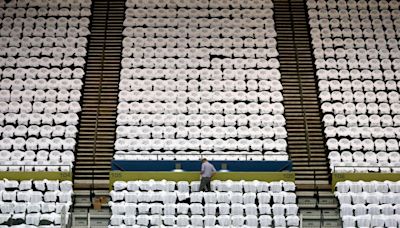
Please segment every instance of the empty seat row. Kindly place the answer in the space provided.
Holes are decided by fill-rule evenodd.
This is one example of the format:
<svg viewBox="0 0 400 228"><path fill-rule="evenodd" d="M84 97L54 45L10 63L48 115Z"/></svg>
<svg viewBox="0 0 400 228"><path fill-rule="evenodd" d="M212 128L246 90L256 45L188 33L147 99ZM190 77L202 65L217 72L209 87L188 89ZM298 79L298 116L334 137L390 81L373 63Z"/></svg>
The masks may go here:
<svg viewBox="0 0 400 228"><path fill-rule="evenodd" d="M200 68L223 69L250 69L254 68L265 69L275 69L279 68L279 61L275 58L270 58L269 60L262 58L254 59L256 58L242 58L226 59L214 58L210 60L209 58L202 58L200 59L194 58L130 58L123 58L121 62L123 68L145 68L156 69L160 68L171 69L189 69ZM24 64L21 56L16 63L18 66ZM69 64L66 61L69 57L62 59L60 64ZM74 61L68 66L77 65ZM43 61L43 58L39 59ZM79 57L75 59L79 59ZM41 64L41 62L37 64Z"/></svg>
<svg viewBox="0 0 400 228"><path fill-rule="evenodd" d="M231 114L224 115L218 114L213 115L209 114L200 114L202 115L194 114L188 115L180 114L176 115L168 114L160 116L159 114L152 115L150 114L130 114L122 113L117 116L117 125L142 126L146 125L155 126L187 126L185 125L194 126L240 126L261 127L272 126L276 127L283 126L287 123L284 116L278 113L283 113L283 110L272 107L276 110L272 112L275 115L264 114L260 116L259 115ZM8 123L12 121L7 120L4 122ZM0 112L0 122L2 120ZM7 118L9 114L2 118Z"/></svg>
<svg viewBox="0 0 400 228"><path fill-rule="evenodd" d="M76 126L69 126L55 125L57 126L45 125L38 126L36 125L31 125L28 127L24 125L19 125L16 127L12 125L6 125L4 126L0 126L0 134L3 138L7 138L22 137L26 138L34 136L39 137L48 137L46 138L56 137L75 138L78 131Z"/></svg>
<svg viewBox="0 0 400 228"><path fill-rule="evenodd" d="M330 58L326 59L316 59L315 64L317 69L339 69L337 70L343 69L347 70L356 69L369 69L373 70L380 69L387 69L392 70L390 69L398 70L400 69L398 65L400 63L400 59L399 58L393 59L395 60L385 59L380 60L376 59L370 59L372 60L364 59L353 59L347 60L343 58L336 59Z"/></svg>
<svg viewBox="0 0 400 228"><path fill-rule="evenodd" d="M345 150L360 151L365 151L363 152L371 151L389 151L387 152L393 151L397 151L399 148L399 144L398 140L394 139L391 139L385 140L381 138L373 140L371 139L366 139L362 140L358 139L352 139L342 138L338 140L339 139L333 138L329 138L326 143L327 146L330 151L341 151Z"/></svg>
<svg viewBox="0 0 400 228"><path fill-rule="evenodd" d="M32 79L49 79L49 81L52 79L82 79L84 75L84 72L82 68L73 68L75 69L67 68L62 69L58 68L20 68L14 69L8 67L0 70L1 76L0 74L0 79L8 79L13 80L21 79L19 80L27 79L25 80ZM70 83L64 80L62 85L67 85ZM36 81L30 81L30 83L34 83ZM50 89L54 88L50 85ZM70 88L72 89L72 85Z"/></svg>
<svg viewBox="0 0 400 228"><path fill-rule="evenodd" d="M213 19L205 18L179 18L169 17L168 20L161 18L130 18L129 15L125 15L126 17L124 23L126 27L166 27L164 26L173 27L189 28L193 27L195 28L200 27L223 28L273 28L275 24L273 18L265 18L267 19L257 18L254 19L250 18L232 18L234 19L226 18L211 18Z"/></svg>
<svg viewBox="0 0 400 228"><path fill-rule="evenodd" d="M0 43L0 47L18 47L16 48L22 47L20 48L27 47L25 48L34 47L86 47L88 40L84 37L69 37L65 38L61 37L54 38L56 37L48 37L44 38L40 37L24 37L21 39L16 39L8 37L0 37L1 42Z"/></svg>
<svg viewBox="0 0 400 228"><path fill-rule="evenodd" d="M53 48L49 47L39 48L40 47L24 48L11 47L9 48L0 48L0 56L9 57L23 56L26 57L42 57L46 56L51 57L57 57L61 58L70 57L85 57L86 55L86 48L82 47L74 48L76 47L66 47L68 48L57 47Z"/></svg>
<svg viewBox="0 0 400 228"><path fill-rule="evenodd" d="M50 17L87 17L91 16L91 13L90 8L82 8L80 9L76 7L59 7L55 6L54 8L49 8L41 7L35 8L31 7L27 8L16 6L19 8L9 7L5 8L7 9L1 8L0 9L0 18L9 17L27 17L31 18L36 17L41 17L45 16Z"/></svg>
<svg viewBox="0 0 400 228"><path fill-rule="evenodd" d="M328 8L350 10L354 9L355 10L367 10L369 9L370 11L375 10L387 10L389 9L394 10L399 9L399 3L397 0L383 1L371 1L359 0L361 1L351 0L348 1L344 0L318 0L320 1L313 0L309 0L306 5L310 8L324 9Z"/></svg>
<svg viewBox="0 0 400 228"><path fill-rule="evenodd" d="M62 80L54 79L47 80L43 79L31 79L29 78L25 80L19 79L11 79L5 78L0 81L1 86L0 87L3 90L46 90L50 89L57 90L80 90L83 84L81 79L60 79Z"/></svg>
<svg viewBox="0 0 400 228"><path fill-rule="evenodd" d="M41 161L58 162L67 163L73 161L74 161L74 153L71 151L65 151L61 152L56 150L50 151L51 152L44 150L40 150L36 152L31 150L26 151L14 150L15 151L2 150L0 153L1 156L0 161L4 162L11 161L22 161L20 160L29 161L35 161L35 160L39 162Z"/></svg>
<svg viewBox="0 0 400 228"><path fill-rule="evenodd" d="M388 10L389 9L381 10L375 9L367 10L369 9L352 10L348 11L348 10L344 8L340 9L334 8L330 8L329 10L322 8L323 9L318 9L312 8L314 9L309 10L309 15L311 18L330 19L348 19L352 18L367 19L391 19L391 18L395 19L399 17L399 15L400 11L398 9L394 9ZM398 4L397 0L392 2L394 2Z"/></svg>
<svg viewBox="0 0 400 228"><path fill-rule="evenodd" d="M396 162L397 163L382 164L378 163L372 164L368 162L332 162L330 165L331 172L334 173L400 173L400 168L398 168L400 164Z"/></svg>
<svg viewBox="0 0 400 228"><path fill-rule="evenodd" d="M73 170L74 164L73 166L73 161L62 162L54 161L21 161L0 161L0 171L3 172L70 172Z"/></svg>
<svg viewBox="0 0 400 228"><path fill-rule="evenodd" d="M197 151L192 151L177 151L176 153L172 151L150 151L127 151L129 152L121 151L116 151L113 157L116 160L166 160L171 161L176 160L180 160L197 161L203 158L207 158L208 160L225 161L229 160L242 161L250 160L257 161L287 161L289 157L286 152L281 152L265 151L262 153L259 151L251 151L253 152L245 151L204 151L201 152Z"/></svg>
<svg viewBox="0 0 400 228"><path fill-rule="evenodd" d="M7 214L7 213L11 214L14 213L18 214L23 213L31 214L36 213L61 213L63 207L66 207L68 212L70 205L71 207L71 203L49 202L51 201L45 202L36 200L34 200L38 202L29 202L29 200L25 202L19 201L21 202L2 202L2 205L0 207L2 214ZM19 196L23 198L24 198L26 194L28 197L32 196L28 194L30 194L35 195L32 197L37 197L37 195L35 194L31 194L34 192L25 191L27 192L18 192ZM44 196L44 199L48 198L52 198L53 196L50 197L50 194L47 194L47 196Z"/></svg>
<svg viewBox="0 0 400 228"><path fill-rule="evenodd" d="M192 38L189 39L185 38L156 38L128 37L134 32L129 30L125 31L124 29L123 35L126 37L123 40L123 46L126 47L167 47L172 48L176 47L181 48L203 48L201 47L215 48L276 48L277 44L275 38L248 38L244 39L240 38Z"/></svg>
<svg viewBox="0 0 400 228"><path fill-rule="evenodd" d="M355 227L356 225L360 227L370 227L368 226L377 227L396 227L400 225L400 216L396 215L384 215L378 214L380 215L365 215L353 216L347 215L342 218L344 228L345 227Z"/></svg>
<svg viewBox="0 0 400 228"><path fill-rule="evenodd" d="M319 93L319 97L321 101L321 103L326 102L330 102L337 101L345 103L389 103L391 104L396 103L400 103L400 94L396 91L381 91L377 92L367 91L368 92L358 91L354 92L350 91L343 91L345 92L337 91L330 92L328 91L323 91Z"/></svg>
<svg viewBox="0 0 400 228"><path fill-rule="evenodd" d="M10 138L4 138L0 140L0 149L3 150L63 150L74 150L76 143L75 138L69 138L63 139L58 137L50 138L52 139L43 137L38 139L31 137L27 139L21 138L23 137L19 137L14 139Z"/></svg>
<svg viewBox="0 0 400 228"><path fill-rule="evenodd" d="M30 125L52 125L50 126L57 125L78 125L79 116L75 113L68 113L66 114L62 113L52 114L48 113L44 114L36 113L31 114L27 113L18 114L12 113L5 113L7 114L0 113L0 127L8 124L21 125L29 126ZM35 132L40 129L38 127L34 127Z"/></svg>
<svg viewBox="0 0 400 228"><path fill-rule="evenodd" d="M272 126L277 127L286 125L286 121L281 113L283 113L283 106L272 106L272 112L274 115L265 114L261 115L229 114L225 115L217 114L213 115L209 114L193 114L189 115L181 114L176 115L168 114L160 116L160 114L134 114L120 113L117 117L117 125L142 126L146 125L157 126L183 126L187 125L194 126L240 126L261 127ZM6 123L14 123L18 120L11 119L16 116L9 116L18 114L7 114L3 119L0 112L0 123L3 123L4 119ZM326 119L327 124L332 125L330 120ZM41 118L38 113L35 118ZM43 125L47 123L47 121L42 121ZM32 122L37 123L36 119ZM59 123L58 119L56 122Z"/></svg>
<svg viewBox="0 0 400 228"><path fill-rule="evenodd" d="M341 111L334 116L326 113L323 120L325 127L329 126L333 126L362 127L396 127L400 124L398 124L399 115L397 115L398 111L397 107L391 112L389 111L382 115L378 115L378 110L377 110L380 106L376 105L376 106L370 109L369 117L366 111L359 112L358 115L353 115L356 113L352 113L348 115L344 115ZM394 115L387 115L391 113Z"/></svg>
<svg viewBox="0 0 400 228"><path fill-rule="evenodd" d="M0 36L4 37L19 38L32 36L35 37L63 37L65 38L70 37L74 37L76 38L82 36L86 36L90 34L90 32L87 27L83 28L67 28L63 27L59 28L37 28L37 29L26 27L28 28L20 28L16 27L12 28L6 27L4 27L0 29Z"/></svg>
<svg viewBox="0 0 400 228"><path fill-rule="evenodd" d="M54 213L27 213L29 214L21 213L16 213L14 214L10 213L0 214L0 225L6 227L24 227L28 228L41 227L61 227L62 223L62 217L61 213L57 213L53 212ZM69 212L65 213L64 221L69 219ZM41 225L43 224L48 224L45 226Z"/></svg>
<svg viewBox="0 0 400 228"><path fill-rule="evenodd" d="M283 89L282 85L279 80L210 80L197 80L193 79L188 81L184 80L178 80L176 81L171 79L167 80L160 79L152 80L128 79L124 79L120 81L119 86L120 90L127 91L135 91L139 90L144 91L260 91L258 92L265 91L280 91Z"/></svg>
<svg viewBox="0 0 400 228"><path fill-rule="evenodd" d="M260 204L269 204L272 202L275 204L296 204L296 195L293 193L282 192L276 193L257 193L257 195L254 193L228 192L220 192L205 194L203 198L203 192L190 194L190 206L194 205L203 211L203 200L205 204L231 204L233 207L233 204L245 205L249 204L254 205L256 201ZM159 207L163 204L173 204L187 200L189 196L180 192L177 192L154 192L150 191L146 192L129 192L125 191L119 192L110 192L113 201L125 201L121 203L115 203L112 205L124 207L125 203L134 203L130 206L139 207L136 203L159 203ZM120 213L124 214L125 212L132 213L133 211L129 210L123 211L116 209ZM138 212L140 213L144 213L148 212L144 204L144 210Z"/></svg>
<svg viewBox="0 0 400 228"><path fill-rule="evenodd" d="M10 1L1 1L0 6L0 7L13 8L17 7L30 8L42 7L49 8L70 8L68 7L75 8L90 8L92 3L92 1L80 0L72 1L54 0L50 1L32 0L26 1L28 0L14 0Z"/></svg>
<svg viewBox="0 0 400 228"><path fill-rule="evenodd" d="M280 227L292 226L295 227L300 224L300 218L296 215L289 216L277 215L272 217L269 215L262 215L258 218L257 216L248 216L236 215L232 216L226 215L221 215L217 217L213 215L208 215L204 216L198 215L193 215L190 217L187 215L170 216L150 215L138 215L137 217L120 215L111 215L110 224L109 228L120 227L129 227L135 225L147 226L151 225L156 226L168 226L191 227L260 227L258 226L269 227L273 224ZM123 222L126 225L122 225Z"/></svg>
<svg viewBox="0 0 400 228"><path fill-rule="evenodd" d="M253 102L248 104L244 102L234 103L214 103L210 104L209 102L198 103L194 102L186 103L177 103L171 102L165 103L157 102L153 103L149 102L120 102L118 105L118 113L143 114L253 114L262 115L267 114L282 115L285 110L281 102L271 103L266 102L258 103ZM9 110L10 112L17 113L21 110L27 110L29 113L31 109L36 110L32 112L51 112L56 105L49 105L55 102L34 102L33 105L29 102L24 102L28 104L21 108L13 102L8 103L4 102L0 102L4 106L0 112L5 113ZM75 108L75 103L70 101L69 106L66 106L62 103L62 107L59 108L63 110L65 106L67 109L71 106L71 113ZM261 115L258 119L262 119Z"/></svg>
<svg viewBox="0 0 400 228"><path fill-rule="evenodd" d="M377 192L385 193L389 192L398 193L400 192L400 182L396 181L342 181L344 182L339 182L335 185L336 191L342 193L351 192L355 193L370 192L368 193Z"/></svg>
<svg viewBox="0 0 400 228"><path fill-rule="evenodd" d="M356 58L359 59L368 59L371 66L378 69L370 69L374 71L378 71L380 66L387 68L388 61L384 59L396 59L400 57L400 50L395 48L389 50L385 49L384 45L375 48L375 41L372 39L369 40L367 40L367 49L361 48L354 49L349 47L341 48L324 48L326 49L319 48L315 48L314 53L315 58L320 59L324 59L326 60L331 58L344 59L348 61L347 64L352 64L354 63L349 61ZM341 62L337 64L345 64L344 60L340 60ZM382 59L379 64L377 59ZM384 69L389 70L391 69Z"/></svg>
<svg viewBox="0 0 400 228"><path fill-rule="evenodd" d="M88 27L90 23L89 19L85 17L80 18L76 17L69 17L71 18L63 17L57 17L59 18L51 17L42 17L34 18L30 17L26 18L22 17L17 17L15 18L11 17L7 17L0 19L0 23L3 27L7 27L14 28L12 27L35 28L39 28L41 27L46 28L69 27L74 27L78 28L83 27ZM19 9L23 11L25 9Z"/></svg>
<svg viewBox="0 0 400 228"><path fill-rule="evenodd" d="M217 193L211 192L199 192L200 182L198 181L186 182L188 181L177 181L179 182L163 180L159 181L151 180L146 181L142 180L137 181L114 181L113 186L114 191L118 191L127 190L128 192L145 191L156 191L173 192L176 190L179 192L190 192L192 193L197 192L197 195L208 195L215 198ZM293 182L287 181L278 181L268 182L255 180L251 181L214 180L210 182L211 190L215 191L224 192L254 192L252 193L268 192L270 191L274 193L283 192L291 192L295 191L296 186Z"/></svg>
<svg viewBox="0 0 400 228"><path fill-rule="evenodd" d="M162 2L154 0L146 1L146 2L138 0L127 0L125 4L127 8L142 8L146 9L157 8L173 8L171 9L180 8L192 8L209 9L207 10L214 9L227 9L231 8L236 9L252 9L269 8L273 8L273 3L271 0L263 1L245 1L247 2L229 0L225 2L221 2L217 0L211 0L189 1L181 1L167 0Z"/></svg>
<svg viewBox="0 0 400 228"><path fill-rule="evenodd" d="M57 102L29 102L25 101L20 103L15 101L7 103L8 102L0 102L0 113L52 113L50 114L59 113L77 113L81 111L81 107L79 103L75 101L69 102L63 102L65 101Z"/></svg>
<svg viewBox="0 0 400 228"><path fill-rule="evenodd" d="M1 201L2 203L0 209L2 213L22 213L26 212L26 206L27 206L26 202L33 203L39 203L44 201L47 202L55 202L66 203L72 201L72 191L68 192L56 191L48 191L43 194L42 192L38 191L18 191L1 191L0 193L2 197Z"/></svg>
<svg viewBox="0 0 400 228"><path fill-rule="evenodd" d="M199 9L193 8L189 9L183 8L149 8L145 9L141 8L126 8L125 15L129 17L144 18L152 18L150 17L158 18L162 17L169 18L209 18L207 17L216 18L230 18L228 17L237 18L272 18L273 14L273 10L271 8L247 9ZM124 24L124 26L129 26L127 25Z"/></svg>
<svg viewBox="0 0 400 228"><path fill-rule="evenodd" d="M381 163L395 162L399 162L400 160L400 156L399 152L389 152L391 153L381 152L376 153L370 152L364 153L357 151L359 152L350 153L349 151L345 151L341 153L340 153L336 151L332 151L331 153L330 151L328 158L332 161L340 161L349 162L353 161L358 162L366 161L372 163L383 162Z"/></svg>
<svg viewBox="0 0 400 228"><path fill-rule="evenodd" d="M60 190L64 192L67 192L72 191L72 182L70 181L49 180L45 179L41 180L20 180L22 181L4 179L0 181L0 190L18 190L22 191L31 189L43 192L48 191L53 191Z"/></svg>
<svg viewBox="0 0 400 228"><path fill-rule="evenodd" d="M260 92L254 91L247 92L241 91L236 92L228 91L214 91L216 92L208 91L189 91L191 92L182 91L132 91L124 90L119 92L119 101L122 102L137 101L148 102L152 101L157 102L202 102L236 102L244 101L255 102L271 102L271 103L283 101L283 97L281 91L264 91ZM396 98L394 94L393 93L393 97ZM0 93L2 93L1 89Z"/></svg>
<svg viewBox="0 0 400 228"><path fill-rule="evenodd" d="M376 122L382 121L383 124L382 127L386 127L388 125L393 125L393 121L397 126L396 122L398 117L396 117L398 113L399 103L391 103L393 104L385 103L354 103L344 103L338 102L332 103L328 102L324 102L321 106L322 112L327 116L332 113L338 121L337 124L343 120L342 116L338 118L338 115L345 115L346 119L350 125L354 125L357 121L361 123L368 120L365 117L367 114L371 122ZM327 117L327 121L332 118ZM375 117L378 116L379 118Z"/></svg>
<svg viewBox="0 0 400 228"><path fill-rule="evenodd" d="M335 19L331 21L322 18L323 23L333 23L335 24L332 29L325 25L324 29L317 26L311 29L311 35L313 39L312 43L315 48L319 48L322 46L331 46L339 48L345 48L345 51L352 55L359 50L354 50L354 48L359 48L362 50L365 48L369 49L382 48L396 48L399 42L395 39L400 35L397 31L400 26L400 21L396 19L397 24L392 24L385 26L389 28L382 27L374 24L374 28L369 27L365 28L353 28L348 27L344 28L339 28L338 20ZM311 19L309 23L320 21L316 19ZM333 53L329 49L326 53ZM344 54L341 50L337 54ZM392 23L391 19L386 21ZM363 50L360 54L362 54Z"/></svg>
<svg viewBox="0 0 400 228"><path fill-rule="evenodd" d="M69 91L64 89L58 91L50 89L45 92L44 90L22 90L24 91L16 90L12 90L10 93L10 90L0 90L0 101L5 102L16 101L14 102L35 101L50 101L54 102L59 101L74 101L79 102L80 100L81 94L79 90L73 90Z"/></svg>
<svg viewBox="0 0 400 228"><path fill-rule="evenodd" d="M311 28L323 29L327 28L336 29L334 28L345 29L352 29L357 30L352 32L355 37L361 37L358 35L360 30L373 29L375 30L380 29L392 29L391 34L397 34L392 30L400 27L399 15L398 15L400 11L396 11L393 16L393 18L384 19L376 18L371 20L368 18L358 19L357 16L348 19L346 18L340 20L335 18L331 19L320 18L318 19L314 18L310 19L309 23ZM315 16L314 14L310 16ZM327 37L329 36L324 36Z"/></svg>
<svg viewBox="0 0 400 228"><path fill-rule="evenodd" d="M179 192L154 192L150 191L146 192L129 192L125 191L119 192L109 192L114 202L111 206L122 207L118 209L114 209L118 212L115 214L134 213L134 211L128 210L122 210L126 203L136 203L131 205L133 210L137 210L133 207L138 207L143 206L143 208L139 209L139 213L147 213L149 209L147 206L155 205L154 204L148 205L145 203L160 203L156 205L161 207L160 213L162 210L162 204L173 204L184 201L189 198L189 195L178 191ZM282 192L278 193L258 193L257 195L254 193L245 193L217 192L216 193L204 194L204 204L231 204L232 206L236 203L238 207L245 205L250 204L255 207L256 199L259 204L268 204L272 202L276 204L291 204L296 203L296 195L293 193ZM201 211L200 215L203 214L203 192L198 193L190 193L190 207L195 206L197 211ZM125 201L121 203L114 203L120 200ZM183 206L189 206L189 204L184 204ZM135 204L139 202L139 206Z"/></svg>
<svg viewBox="0 0 400 228"><path fill-rule="evenodd" d="M359 127L353 126L355 127L351 127L339 126L341 127L326 126L324 132L326 137L328 138L332 138L334 137L339 138L346 137L350 137L354 139L358 138L362 139L371 138L375 139L382 138L390 139L392 138L396 139L400 139L400 130L398 127L392 128L394 127Z"/></svg>
<svg viewBox="0 0 400 228"><path fill-rule="evenodd" d="M183 58L181 57L196 58L208 58L211 56L221 56L229 58L274 58L278 56L277 50L272 48L268 49L258 48L237 48L233 50L232 49L224 48L223 49L217 48L207 49L209 48L143 48L127 48L125 47L122 52L123 57L148 58L165 58L163 57L169 58L176 57ZM76 54L71 49L71 52L63 56L71 56ZM7 55L10 56L9 51L10 53L12 48L8 48L10 49L5 50ZM79 53L78 49L76 52Z"/></svg>
<svg viewBox="0 0 400 228"><path fill-rule="evenodd" d="M280 151L286 151L287 144L285 139L276 139L278 140L266 139L263 140L259 139L242 139L238 140L232 139L225 140L221 139L201 139L201 140L193 138L189 140L181 138L182 139L124 139L120 138L116 140L114 145L116 150L132 151L137 150L175 150L216 150L214 151L225 150L262 151L266 150L269 151L273 150ZM48 146L46 147L42 146L40 147L44 149L49 148Z"/></svg>
<svg viewBox="0 0 400 228"><path fill-rule="evenodd" d="M194 79L207 80L270 80L279 80L281 77L279 70L275 69L251 69L247 70L239 69L227 69L223 70L217 69L189 69L191 70L183 69L139 69L141 68L133 69L128 69L126 68L121 70L121 79L145 79L150 80L155 79L178 80L190 80Z"/></svg>
<svg viewBox="0 0 400 228"><path fill-rule="evenodd" d="M382 49L385 50L381 52L378 57L384 59L392 56L397 59L398 53L398 45L397 41L393 41L394 39L384 37L377 40L386 42L375 42L370 39L365 40L360 38L355 39L353 38L347 38L344 40L341 38L324 38L322 39L318 38L314 38L312 42L314 48L343 48L347 51L341 53L338 52L341 59L337 64L333 60L328 60L325 67L337 66L339 63L343 69L346 61L345 56L348 60L347 64L354 68L361 65L364 69L369 63L367 59L368 56L361 52L361 57L360 61L355 61L358 54L355 49L359 49L363 50L368 47L368 50ZM374 67L380 67L375 60L372 62ZM382 67L387 67L388 65L386 60L385 60ZM321 67L324 67L323 62L320 63ZM391 40L387 43L385 39ZM371 56L377 57L375 54ZM394 49L394 51L390 50Z"/></svg>
<svg viewBox="0 0 400 228"><path fill-rule="evenodd" d="M374 29L368 28L356 28L353 30L349 28L332 28L334 29L326 28L312 28L310 32L313 39L312 43L316 48L320 48L322 44L323 45L333 46L338 48L338 51L334 51L343 56L343 48L345 48L344 50L350 54L348 55L354 56L354 52L358 51L354 49L356 47L362 49L366 48L369 49L373 49L378 47L384 49L388 47L396 47L397 40L393 40L398 36L398 32L395 31L394 28L386 28L388 29L378 28ZM326 53L332 53L330 50ZM384 50L383 55L386 51L388 50ZM395 26L396 30L398 26Z"/></svg>
<svg viewBox="0 0 400 228"><path fill-rule="evenodd" d="M370 70L366 69L359 71L361 70L354 69L350 71L348 70L338 70L332 69L330 70L321 69L317 70L316 74L319 80L336 80L340 79L347 80L345 79L358 80L383 80L387 81L388 80L393 80L397 81L400 80L400 71L396 70L395 71L391 70L383 70L385 71L377 70Z"/></svg>
<svg viewBox="0 0 400 228"><path fill-rule="evenodd" d="M278 139L287 137L287 133L285 127L274 127L276 128L266 127L262 128L256 127L252 127L248 128L243 126L238 128L232 127L216 127L212 128L207 126L199 128L197 127L185 127L175 128L170 126L168 127L151 127L147 126L141 127L130 127L118 126L116 131L117 135L117 138L168 138L223 138L273 138ZM1 129L0 134L1 136Z"/></svg>
<svg viewBox="0 0 400 228"><path fill-rule="evenodd" d="M3 58L5 57L0 57L0 64L4 67L24 68L33 67L39 68L44 67L44 68L59 67L68 67L72 68L79 67L83 68L86 62L84 58L80 57L73 57L75 58L67 57L63 58L55 57L51 58L47 57L40 58L34 57L25 58L27 57L20 57L16 58L12 57Z"/></svg>
<svg viewBox="0 0 400 228"><path fill-rule="evenodd" d="M260 203L258 206L253 203L242 204L240 203L232 203L230 206L228 203L206 204L204 206L200 203L192 203L188 204L184 203L170 204L164 202L164 204L158 203L153 203L149 204L145 203L124 203L126 202L119 203L109 202L113 215L132 215L134 216L144 214L173 215L180 214L203 215L217 215L215 214L224 215L255 215L255 216L264 214L283 215L297 215L298 209L297 205L287 203L283 204L275 203L271 206L268 204L264 204Z"/></svg>

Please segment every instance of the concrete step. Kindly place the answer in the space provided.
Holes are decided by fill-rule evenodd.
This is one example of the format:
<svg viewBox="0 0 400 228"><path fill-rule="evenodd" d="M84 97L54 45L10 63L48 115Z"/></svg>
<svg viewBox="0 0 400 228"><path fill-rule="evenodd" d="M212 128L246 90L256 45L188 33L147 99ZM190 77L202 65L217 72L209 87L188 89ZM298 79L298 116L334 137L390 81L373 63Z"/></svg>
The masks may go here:
<svg viewBox="0 0 400 228"><path fill-rule="evenodd" d="M332 197L325 197L323 198L319 198L318 203L318 208L322 208L335 209L338 207L338 202L336 198Z"/></svg>
<svg viewBox="0 0 400 228"><path fill-rule="evenodd" d="M320 210L316 209L300 209L299 212L303 219L306 220L320 220L322 218L322 214Z"/></svg>
<svg viewBox="0 0 400 228"><path fill-rule="evenodd" d="M326 209L322 210L322 217L325 221L325 219L330 220L335 220L340 219L340 214L338 209Z"/></svg>
<svg viewBox="0 0 400 228"><path fill-rule="evenodd" d="M302 209L316 208L317 204L317 200L313 197L299 197L298 200L297 205L298 203L299 208Z"/></svg>
<svg viewBox="0 0 400 228"><path fill-rule="evenodd" d="M74 207L77 208L87 208L91 207L91 202L89 197L85 196L76 196L75 198L75 202Z"/></svg>

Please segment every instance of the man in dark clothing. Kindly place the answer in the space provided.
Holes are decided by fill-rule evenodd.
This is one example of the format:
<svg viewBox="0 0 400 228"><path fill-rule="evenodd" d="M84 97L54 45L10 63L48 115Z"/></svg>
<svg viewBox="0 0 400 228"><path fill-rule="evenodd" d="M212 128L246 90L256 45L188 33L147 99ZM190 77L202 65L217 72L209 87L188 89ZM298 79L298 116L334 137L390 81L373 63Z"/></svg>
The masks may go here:
<svg viewBox="0 0 400 228"><path fill-rule="evenodd" d="M215 175L216 171L215 167L204 158L203 160L202 158L202 163L201 170L200 175L201 173L201 179L199 191L211 191L211 187L210 182L211 182L211 178Z"/></svg>

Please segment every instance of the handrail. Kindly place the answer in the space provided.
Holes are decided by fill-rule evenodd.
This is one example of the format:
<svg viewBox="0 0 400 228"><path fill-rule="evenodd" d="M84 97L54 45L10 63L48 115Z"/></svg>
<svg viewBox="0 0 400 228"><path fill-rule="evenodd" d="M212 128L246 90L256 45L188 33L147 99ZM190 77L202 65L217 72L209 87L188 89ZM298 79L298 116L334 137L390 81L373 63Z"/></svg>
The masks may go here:
<svg viewBox="0 0 400 228"><path fill-rule="evenodd" d="M104 41L102 47L101 63L98 92L97 95L97 102L96 117L94 133L94 137L93 144L94 142L92 157L93 165L95 165L97 153L97 146L98 134L99 118L101 99L100 99L102 92L102 87L104 76L103 72L104 74L105 53L106 45ZM106 37L108 25L107 20L108 22L109 15L109 11L107 10L107 11L105 15L105 20L106 22L104 28L104 37ZM92 174L91 179L92 183L90 191L92 193L94 190L95 170L96 169L92 169ZM109 8L109 1L107 1L107 8L108 10ZM94 1L93 8L96 3L96 1Z"/></svg>
<svg viewBox="0 0 400 228"><path fill-rule="evenodd" d="M91 228L91 216L89 211L87 215L87 219L88 221L87 222L88 226L86 227Z"/></svg>
<svg viewBox="0 0 400 228"><path fill-rule="evenodd" d="M102 50L100 78L99 84L97 97L98 97L97 101L96 118L94 133L94 138L93 152L92 154L93 158L92 160L94 165L96 160L97 147L97 143L98 135L97 137L98 130L98 126L100 107L101 100L100 98L102 90L103 76L104 78L103 71L105 58L104 60L105 44L105 42L103 42ZM92 169L92 180L91 193L94 189L94 169ZM107 27L106 29L107 23L105 23L104 32L104 37L105 37L107 29ZM106 17L106 22L108 19L108 12L107 10Z"/></svg>
<svg viewBox="0 0 400 228"><path fill-rule="evenodd" d="M298 82L299 87L300 97L299 95L301 106L301 112L304 124L305 130L306 146L308 161L307 159L308 164L310 164L311 156L310 145L309 141L308 126L306 115L306 112L304 106L303 84L300 72L299 70L301 66L300 67L299 58L299 52L296 41L293 48L295 52L296 66L296 74ZM289 7L288 11L292 11L292 2L288 0ZM291 23L291 27L292 31L295 31L294 25L295 24ZM293 14L290 14L290 17L291 21L294 21ZM294 32L292 36L295 36ZM314 174L314 178L315 180L315 176Z"/></svg>
<svg viewBox="0 0 400 228"><path fill-rule="evenodd" d="M300 217L299 215L300 221L299 228L303 228L303 216L300 212Z"/></svg>
<svg viewBox="0 0 400 228"><path fill-rule="evenodd" d="M312 158L311 154L310 141L309 129L308 122L306 114L307 113L305 108L304 107L304 103L303 84L301 76L300 78L301 72L299 72L300 67L297 44L295 41L294 46L295 53L296 59L296 72L298 77L300 94L301 107L303 116L304 125L305 129L304 130L306 142L306 146L308 161L307 159L308 165L310 165ZM314 170L313 172L314 186L318 187L316 183L317 179L316 171ZM292 1L290 0L288 2L290 6L290 11L292 8ZM294 21L292 14L290 14L291 16L291 21ZM295 31L295 29L293 26L293 22L292 24L292 30ZM304 8L307 4L303 4ZM306 26L308 26L308 23L305 23ZM310 64L314 67L315 68L314 64ZM305 10L305 11L307 15L307 11Z"/></svg>

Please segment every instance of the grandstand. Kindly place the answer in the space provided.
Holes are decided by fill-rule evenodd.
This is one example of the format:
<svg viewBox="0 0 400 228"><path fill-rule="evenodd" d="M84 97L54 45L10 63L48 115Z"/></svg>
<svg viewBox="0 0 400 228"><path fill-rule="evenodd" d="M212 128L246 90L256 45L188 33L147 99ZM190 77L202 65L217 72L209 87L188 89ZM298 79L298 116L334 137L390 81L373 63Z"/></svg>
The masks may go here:
<svg viewBox="0 0 400 228"><path fill-rule="evenodd" d="M110 227L361 227L400 227L400 156L399 152L400 120L400 0L70 0L69 0L0 0L0 227ZM212 192L199 192L199 172L201 158L206 158L219 170L211 184Z"/></svg>

